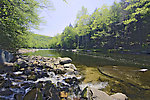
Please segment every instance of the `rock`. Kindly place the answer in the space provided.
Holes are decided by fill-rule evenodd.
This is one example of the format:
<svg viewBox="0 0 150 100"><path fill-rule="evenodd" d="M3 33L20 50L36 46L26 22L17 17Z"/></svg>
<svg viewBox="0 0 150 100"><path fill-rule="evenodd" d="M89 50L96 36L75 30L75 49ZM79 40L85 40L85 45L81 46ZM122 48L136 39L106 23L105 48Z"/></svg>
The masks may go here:
<svg viewBox="0 0 150 100"><path fill-rule="evenodd" d="M12 92L9 88L5 88L5 89L0 91L0 96L8 96L13 94L13 90Z"/></svg>
<svg viewBox="0 0 150 100"><path fill-rule="evenodd" d="M1 87L3 87L8 88L12 86L12 81L10 79L3 81L3 82L0 86Z"/></svg>
<svg viewBox="0 0 150 100"><path fill-rule="evenodd" d="M27 78L27 80L31 80L36 81L37 80L37 76L35 75L29 75Z"/></svg>
<svg viewBox="0 0 150 100"><path fill-rule="evenodd" d="M144 72L148 71L148 69L140 69L139 72Z"/></svg>
<svg viewBox="0 0 150 100"><path fill-rule="evenodd" d="M14 65L14 63L12 63L4 62L4 66L11 67L15 66Z"/></svg>
<svg viewBox="0 0 150 100"><path fill-rule="evenodd" d="M50 75L48 76L51 78L55 77L55 73L54 72L50 72L46 74Z"/></svg>
<svg viewBox="0 0 150 100"><path fill-rule="evenodd" d="M64 68L71 68L75 70L77 70L77 69L74 64L70 64L72 63L68 64L64 64Z"/></svg>
<svg viewBox="0 0 150 100"><path fill-rule="evenodd" d="M81 97L89 100L113 100L115 99L104 92L95 88L87 87L85 87L81 94Z"/></svg>
<svg viewBox="0 0 150 100"><path fill-rule="evenodd" d="M77 70L77 69L74 64L64 64L64 67L67 72L70 72L68 71L72 72Z"/></svg>
<svg viewBox="0 0 150 100"><path fill-rule="evenodd" d="M63 98L67 98L68 97L68 93L64 91L61 91L60 93L60 97Z"/></svg>
<svg viewBox="0 0 150 100"><path fill-rule="evenodd" d="M0 49L0 63L9 62L14 58L13 54L8 52L9 51L5 51Z"/></svg>
<svg viewBox="0 0 150 100"><path fill-rule="evenodd" d="M17 64L21 66L22 68L26 68L28 65L26 61L21 59L18 59Z"/></svg>
<svg viewBox="0 0 150 100"><path fill-rule="evenodd" d="M24 96L23 100L36 100L36 95L37 89L35 88L31 90Z"/></svg>
<svg viewBox="0 0 150 100"><path fill-rule="evenodd" d="M74 78L70 78L64 79L65 82L71 85L77 85L79 82L76 77L72 77Z"/></svg>
<svg viewBox="0 0 150 100"><path fill-rule="evenodd" d="M72 61L72 59L70 58L64 57L66 58L59 58L59 62L61 65L71 63Z"/></svg>
<svg viewBox="0 0 150 100"><path fill-rule="evenodd" d="M80 96L81 94L81 98L85 99L89 98L87 96L87 91L88 87L85 87L81 93Z"/></svg>
<svg viewBox="0 0 150 100"><path fill-rule="evenodd" d="M60 69L56 69L55 71L54 69L55 74L64 74L65 72L64 71Z"/></svg>
<svg viewBox="0 0 150 100"><path fill-rule="evenodd" d="M23 95L19 93L20 94L15 94L14 97L16 100L23 100Z"/></svg>
<svg viewBox="0 0 150 100"><path fill-rule="evenodd" d="M74 72L74 69L70 68L66 68L63 70L67 73L72 72Z"/></svg>
<svg viewBox="0 0 150 100"><path fill-rule="evenodd" d="M55 86L55 85L50 82L52 81L47 81L43 91L44 93L45 98L46 96L46 100L48 99L51 100L60 100L59 93L59 92Z"/></svg>
<svg viewBox="0 0 150 100"><path fill-rule="evenodd" d="M124 94L120 93L116 93L116 94L110 96L116 100L128 100L128 97Z"/></svg>
<svg viewBox="0 0 150 100"><path fill-rule="evenodd" d="M20 71L24 71L25 69L26 68L21 68Z"/></svg>
<svg viewBox="0 0 150 100"><path fill-rule="evenodd" d="M89 89L88 93L91 93L91 95L93 99L94 100L115 100L113 98L104 92L94 88L90 88L92 89Z"/></svg>

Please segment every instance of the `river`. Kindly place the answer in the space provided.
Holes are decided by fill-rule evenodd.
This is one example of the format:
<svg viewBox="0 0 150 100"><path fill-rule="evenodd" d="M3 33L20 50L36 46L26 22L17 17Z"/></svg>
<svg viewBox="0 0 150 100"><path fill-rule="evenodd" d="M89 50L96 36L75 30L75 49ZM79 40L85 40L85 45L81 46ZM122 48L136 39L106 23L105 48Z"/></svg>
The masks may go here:
<svg viewBox="0 0 150 100"><path fill-rule="evenodd" d="M103 90L109 94L114 94L112 93L120 92L126 94L129 98L129 100L149 100L150 96L150 78L149 80L150 74L150 55L146 54L132 54L112 53L106 53L96 52L86 51L74 52L67 50L39 50L39 51L27 53L27 55L35 55L57 57L70 57L73 61L73 62L81 73L83 74L85 78L83 81L85 83L90 83L95 84L99 82L108 82L108 86L104 89ZM144 69L148 70L146 72L142 72L139 70Z"/></svg>

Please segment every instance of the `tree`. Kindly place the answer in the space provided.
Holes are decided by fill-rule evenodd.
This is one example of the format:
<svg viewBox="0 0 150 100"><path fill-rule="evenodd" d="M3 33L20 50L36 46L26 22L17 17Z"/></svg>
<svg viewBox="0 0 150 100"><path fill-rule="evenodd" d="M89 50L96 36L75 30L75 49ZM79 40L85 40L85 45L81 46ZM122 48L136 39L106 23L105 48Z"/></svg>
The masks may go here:
<svg viewBox="0 0 150 100"><path fill-rule="evenodd" d="M127 9L124 9L130 12L129 18L124 21L124 24L128 24L132 22L136 22L142 18L146 15L150 13L150 1L148 0L127 0L125 1L131 4L125 8Z"/></svg>
<svg viewBox="0 0 150 100"><path fill-rule="evenodd" d="M37 28L38 24L39 26L40 19L37 13L39 9L43 8L47 6L47 1L45 0L0 0L0 28L1 32L0 41L0 49L8 50L11 51L15 51L21 47L25 42L25 38L31 28Z"/></svg>

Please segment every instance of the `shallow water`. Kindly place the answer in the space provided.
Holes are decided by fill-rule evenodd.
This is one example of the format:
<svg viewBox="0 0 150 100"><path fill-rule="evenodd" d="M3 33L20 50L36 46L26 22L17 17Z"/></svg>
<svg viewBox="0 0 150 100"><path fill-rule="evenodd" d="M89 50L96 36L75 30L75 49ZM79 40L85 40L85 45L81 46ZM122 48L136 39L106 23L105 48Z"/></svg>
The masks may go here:
<svg viewBox="0 0 150 100"><path fill-rule="evenodd" d="M103 82L109 81L109 86L111 87L105 87L107 88L105 91L111 94L112 93L121 92L126 94L130 99L131 100L149 100L150 96L150 81L149 76L150 78L150 72L149 70L145 72L140 72L139 70L142 68L150 69L150 55L142 54L134 55L136 54L127 54L111 53L107 53L87 52L82 52L78 53L69 51L61 50L62 51L56 50L40 50L33 53L31 52L26 55L38 55L42 56L61 57L68 57L72 58L73 62L80 71L85 76L85 80L84 78L83 83L91 83L96 84L100 82L101 81L105 81ZM97 68L97 67L105 74L114 78L103 78L107 76L102 77L102 73L101 75Z"/></svg>

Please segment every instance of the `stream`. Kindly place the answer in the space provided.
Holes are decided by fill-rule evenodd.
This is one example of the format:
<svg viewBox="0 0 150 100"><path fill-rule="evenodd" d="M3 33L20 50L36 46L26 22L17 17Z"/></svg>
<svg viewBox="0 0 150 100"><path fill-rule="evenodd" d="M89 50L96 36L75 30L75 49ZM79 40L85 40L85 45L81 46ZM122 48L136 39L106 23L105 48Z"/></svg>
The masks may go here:
<svg viewBox="0 0 150 100"><path fill-rule="evenodd" d="M131 54L111 53L105 53L97 52L85 51L75 52L68 50L39 50L39 51L27 53L26 55L37 55L51 57L69 57L74 61L72 62L84 76L85 78L82 83L95 84L99 82L108 82L109 85L105 88L103 90L109 94L111 94L119 92L126 94L129 98L129 100L149 100L150 96L150 78L149 80L150 74L150 55L146 54ZM141 69L145 69L148 71L143 72L142 73ZM102 73L99 72L100 69Z"/></svg>

